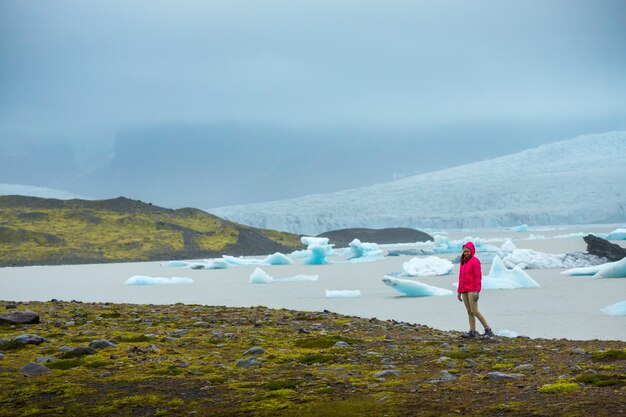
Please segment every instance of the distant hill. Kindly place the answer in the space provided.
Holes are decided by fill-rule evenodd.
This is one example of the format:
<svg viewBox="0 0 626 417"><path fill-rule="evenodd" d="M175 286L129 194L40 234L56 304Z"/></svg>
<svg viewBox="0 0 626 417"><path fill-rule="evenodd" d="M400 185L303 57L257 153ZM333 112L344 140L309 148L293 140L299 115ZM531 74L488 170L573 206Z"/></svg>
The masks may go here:
<svg viewBox="0 0 626 417"><path fill-rule="evenodd" d="M63 200L21 196L0 196L0 266L97 263L216 257L226 254L237 256L244 255L255 255L291 251L302 247L298 235L253 228L226 221L198 209L188 208L173 210L121 197L108 200Z"/></svg>
<svg viewBox="0 0 626 417"><path fill-rule="evenodd" d="M357 239L363 242L372 242L380 244L405 243L423 241L434 241L433 237L426 233L413 229L403 228L370 229L364 228L356 228L352 229L347 229L337 230L323 233L317 236L329 238L329 243L333 244L337 247L347 247L352 240Z"/></svg>
<svg viewBox="0 0 626 417"><path fill-rule="evenodd" d="M402 227L417 228L459 228L508 227L522 224L539 225L606 223L620 223L626 221L626 131L597 135L583 136L533 148L507 156L413 176L386 183L331 193L319 194L293 199L218 208L208 210L223 218L257 227L307 234L318 234L330 230L359 227L374 228Z"/></svg>

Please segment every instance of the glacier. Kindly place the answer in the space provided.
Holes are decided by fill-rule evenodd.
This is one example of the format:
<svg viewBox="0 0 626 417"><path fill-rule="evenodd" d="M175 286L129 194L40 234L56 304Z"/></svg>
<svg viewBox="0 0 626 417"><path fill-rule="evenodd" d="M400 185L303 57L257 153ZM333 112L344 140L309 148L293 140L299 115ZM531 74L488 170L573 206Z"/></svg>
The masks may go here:
<svg viewBox="0 0 626 417"><path fill-rule="evenodd" d="M417 281L398 278L390 276L385 276L382 281L386 285L407 296L414 297L442 296L447 295L454 293L450 290L428 285Z"/></svg>
<svg viewBox="0 0 626 417"><path fill-rule="evenodd" d="M313 235L327 231L355 227L379 228L394 227L406 227L424 229L511 227L524 224L537 225L620 223L625 222L626 190L626 130L604 134L583 136L537 147L502 157L408 177L386 183L331 193L319 194L285 200L208 209L210 213L226 219L257 227Z"/></svg>
<svg viewBox="0 0 626 417"><path fill-rule="evenodd" d="M626 257L618 261L606 263L595 266L575 268L561 272L561 274L572 276L587 276L591 275L595 278L626 278Z"/></svg>
<svg viewBox="0 0 626 417"><path fill-rule="evenodd" d="M13 184L0 184L0 195L17 195L64 200L78 199L85 200L93 200L93 198L72 193L67 191L50 188Z"/></svg>
<svg viewBox="0 0 626 417"><path fill-rule="evenodd" d="M125 281L125 285L168 285L191 284L195 282L192 279L184 277L176 277L168 278L160 277L138 276L134 276Z"/></svg>
<svg viewBox="0 0 626 417"><path fill-rule="evenodd" d="M601 312L606 315L625 316L626 316L626 301L622 301L615 304L610 305L601 309Z"/></svg>

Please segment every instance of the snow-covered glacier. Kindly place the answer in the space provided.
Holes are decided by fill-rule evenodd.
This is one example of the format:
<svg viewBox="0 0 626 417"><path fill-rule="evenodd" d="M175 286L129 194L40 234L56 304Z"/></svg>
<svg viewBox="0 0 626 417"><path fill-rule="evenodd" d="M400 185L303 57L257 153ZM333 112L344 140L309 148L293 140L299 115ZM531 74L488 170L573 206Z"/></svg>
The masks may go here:
<svg viewBox="0 0 626 417"><path fill-rule="evenodd" d="M538 147L502 157L409 177L382 184L331 193L311 195L287 200L217 208L206 210L223 218L252 226L313 235L332 230L355 227L382 228L390 227L439 228L511 227L522 224L539 225L601 223L620 223L626 221L626 130L604 134L583 136Z"/></svg>
<svg viewBox="0 0 626 417"><path fill-rule="evenodd" d="M13 184L0 184L0 195L18 195L45 198L51 198L63 200L77 199L90 200L93 198L72 193L67 191L49 188L33 186Z"/></svg>

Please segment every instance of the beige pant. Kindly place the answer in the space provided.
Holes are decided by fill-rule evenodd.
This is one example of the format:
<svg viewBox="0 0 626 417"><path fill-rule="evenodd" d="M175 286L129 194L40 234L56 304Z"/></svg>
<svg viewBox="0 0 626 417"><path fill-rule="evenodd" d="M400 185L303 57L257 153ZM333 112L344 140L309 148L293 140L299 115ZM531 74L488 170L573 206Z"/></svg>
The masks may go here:
<svg viewBox="0 0 626 417"><path fill-rule="evenodd" d="M486 320L483 316L478 309L478 303L475 299L475 292L469 292L465 293L462 293L462 298L467 310L468 315L469 319L470 330L475 331L476 322L475 320L477 317L486 330L489 326Z"/></svg>

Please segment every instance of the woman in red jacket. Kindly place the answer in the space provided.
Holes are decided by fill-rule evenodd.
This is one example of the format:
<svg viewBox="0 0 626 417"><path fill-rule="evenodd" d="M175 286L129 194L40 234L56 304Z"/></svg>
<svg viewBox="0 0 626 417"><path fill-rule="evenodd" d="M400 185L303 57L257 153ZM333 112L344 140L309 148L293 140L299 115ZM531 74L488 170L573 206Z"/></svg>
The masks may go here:
<svg viewBox="0 0 626 417"><path fill-rule="evenodd" d="M470 331L461 336L467 338L475 338L478 334L475 328L476 325L475 320L477 317L486 330L482 337L489 337L494 335L485 318L478 310L478 303L482 277L481 264L479 260L475 255L475 248L473 242L467 242L463 247L463 252L460 266L458 288L458 300L465 303L469 319Z"/></svg>

